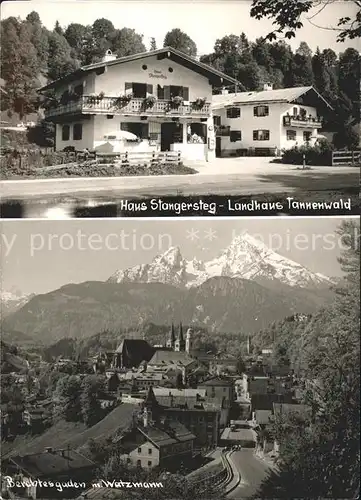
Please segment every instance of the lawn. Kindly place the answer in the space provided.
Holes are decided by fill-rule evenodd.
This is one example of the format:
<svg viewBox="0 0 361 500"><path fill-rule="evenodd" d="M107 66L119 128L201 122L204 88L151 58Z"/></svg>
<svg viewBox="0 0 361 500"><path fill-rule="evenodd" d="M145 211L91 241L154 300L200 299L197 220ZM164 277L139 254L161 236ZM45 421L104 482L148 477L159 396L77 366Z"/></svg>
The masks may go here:
<svg viewBox="0 0 361 500"><path fill-rule="evenodd" d="M2 442L2 452L3 456L10 454L14 455L18 454L22 455L43 452L47 446L56 449L65 448L69 445L73 449L77 449L85 445L91 439L103 439L113 435L120 429L129 425L132 419L133 412L135 408L133 404L122 403L108 414L108 415L92 427L88 428L82 423L73 423L60 420L40 435L30 436L32 435L17 436L13 442Z"/></svg>

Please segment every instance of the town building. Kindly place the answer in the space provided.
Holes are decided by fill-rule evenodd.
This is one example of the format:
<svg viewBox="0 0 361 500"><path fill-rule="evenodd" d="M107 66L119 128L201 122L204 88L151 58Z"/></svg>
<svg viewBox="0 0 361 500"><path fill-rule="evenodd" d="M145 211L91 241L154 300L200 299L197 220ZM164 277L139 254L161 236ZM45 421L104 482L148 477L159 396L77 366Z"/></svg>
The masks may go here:
<svg viewBox="0 0 361 500"><path fill-rule="evenodd" d="M123 151L180 151L182 158L189 160L204 160L211 161L215 155L215 140L211 104L213 87L221 87L239 83L234 79L184 53L169 47L116 59L109 49L101 62L82 67L72 73L41 88L40 92L49 96L48 101L45 106L45 118L56 124L56 150L72 147L76 150L93 150L103 142L105 136L109 139L123 131L133 133L139 140L124 143Z"/></svg>
<svg viewBox="0 0 361 500"><path fill-rule="evenodd" d="M142 406L141 412L134 418L131 428L126 430L116 441L120 446L123 452L121 458L130 464L147 469L158 467L168 470L176 470L186 464L187 460L191 459L193 454L193 445L196 437L184 425L177 421L171 421L161 414L160 408L156 400L152 389L149 389L147 396Z"/></svg>
<svg viewBox="0 0 361 500"><path fill-rule="evenodd" d="M70 486L61 491L57 492L56 488L52 488L52 498L72 498L87 488L91 479L92 479L97 466L90 460L81 454L71 449L56 450L49 447L45 452L32 454L21 456L12 456L4 461L2 467L5 474L27 485L10 488L10 498L20 498L45 499L49 498L49 487L44 486L45 482L58 482L67 484ZM69 485L72 480L73 486Z"/></svg>
<svg viewBox="0 0 361 500"><path fill-rule="evenodd" d="M277 155L284 149L289 149L296 145L300 146L306 144L314 145L319 137L319 132L322 127L322 116L332 110L331 105L311 86L280 89L274 90L270 84L266 84L263 91L251 91L227 94L225 90L222 94L213 96L212 103L213 116L216 132L216 156L269 155Z"/></svg>

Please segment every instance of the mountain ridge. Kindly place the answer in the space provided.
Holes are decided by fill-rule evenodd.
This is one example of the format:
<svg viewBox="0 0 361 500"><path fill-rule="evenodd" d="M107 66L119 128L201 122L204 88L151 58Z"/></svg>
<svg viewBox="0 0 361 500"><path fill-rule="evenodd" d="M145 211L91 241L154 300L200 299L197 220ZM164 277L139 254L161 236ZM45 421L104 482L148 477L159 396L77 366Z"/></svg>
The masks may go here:
<svg viewBox="0 0 361 500"><path fill-rule="evenodd" d="M150 264L140 264L124 269L120 269L111 275L107 281L113 283L145 283L158 282L186 288L196 287L205 282L210 278L218 276L225 276L252 280L256 281L267 279L271 281L277 281L292 287L313 288L329 286L333 283L332 279L320 273L313 272L298 263L280 255L255 238L247 233L235 237L230 244L215 258L205 262L195 258L188 260L183 258L179 247L175 246L168 248L164 253L156 255Z"/></svg>

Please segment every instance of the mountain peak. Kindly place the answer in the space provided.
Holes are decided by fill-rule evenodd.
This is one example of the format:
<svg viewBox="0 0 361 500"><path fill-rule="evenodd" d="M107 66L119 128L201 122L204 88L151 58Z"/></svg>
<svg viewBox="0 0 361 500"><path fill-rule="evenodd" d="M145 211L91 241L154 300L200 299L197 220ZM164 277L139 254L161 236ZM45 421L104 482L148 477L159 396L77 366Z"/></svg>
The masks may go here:
<svg viewBox="0 0 361 500"><path fill-rule="evenodd" d="M169 248L162 254L156 256L150 264L136 266L124 271L118 271L108 280L115 282L159 282L189 288L200 285L211 278L220 276L258 281L267 281L279 282L285 285L298 287L311 288L322 286L328 286L332 283L331 279L319 273L314 273L303 266L277 253L261 241L247 232L244 232L234 237L229 245L215 258L205 263L195 257L191 260L183 259L179 246L173 246Z"/></svg>

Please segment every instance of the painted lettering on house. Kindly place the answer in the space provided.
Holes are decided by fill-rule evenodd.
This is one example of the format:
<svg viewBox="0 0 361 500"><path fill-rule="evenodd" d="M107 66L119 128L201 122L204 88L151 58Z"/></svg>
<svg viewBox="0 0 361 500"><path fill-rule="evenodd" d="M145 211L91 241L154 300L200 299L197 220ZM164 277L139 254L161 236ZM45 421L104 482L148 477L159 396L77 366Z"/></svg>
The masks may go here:
<svg viewBox="0 0 361 500"><path fill-rule="evenodd" d="M162 72L163 71L157 70L153 70L153 72L150 72L149 75L150 78L156 78L167 79L167 75L166 77Z"/></svg>

